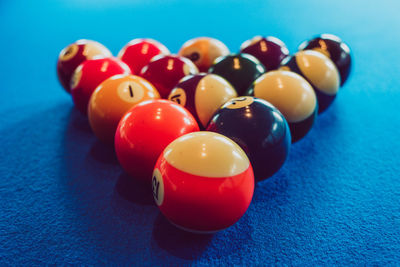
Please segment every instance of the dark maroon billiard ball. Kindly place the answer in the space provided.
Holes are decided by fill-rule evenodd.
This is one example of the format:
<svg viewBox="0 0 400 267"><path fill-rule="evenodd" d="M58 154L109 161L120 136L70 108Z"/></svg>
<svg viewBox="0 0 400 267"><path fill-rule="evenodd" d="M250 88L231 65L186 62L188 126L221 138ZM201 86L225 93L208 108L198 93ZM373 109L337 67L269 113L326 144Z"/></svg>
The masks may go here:
<svg viewBox="0 0 400 267"><path fill-rule="evenodd" d="M200 129L204 129L215 112L224 104L229 100L237 96L235 89L224 79L218 75L206 73L200 73L200 74L185 76L170 93L168 99L172 101L176 102L186 108L195 118L199 124Z"/></svg>
<svg viewBox="0 0 400 267"><path fill-rule="evenodd" d="M222 56L217 58L212 66L210 67L209 72L220 76L224 78L229 82L230 82L235 89L238 95L242 96L253 82L261 75L266 72L266 69L261 62L252 55L243 53L237 54L231 54L227 56Z"/></svg>
<svg viewBox="0 0 400 267"><path fill-rule="evenodd" d="M299 47L299 50L314 50L322 53L326 56L331 59L337 68L340 74L341 80L341 87L345 83L350 73L351 67L351 51L347 44L346 44L338 37L332 34L322 34L308 41L304 41Z"/></svg>
<svg viewBox="0 0 400 267"><path fill-rule="evenodd" d="M167 98L172 89L173 89L184 76L196 74L199 72L197 68L192 61L187 58L179 56L173 55L163 55L161 54L156 56L151 59L148 65L144 66L141 71L140 75L154 85L160 94L161 98Z"/></svg>
<svg viewBox="0 0 400 267"><path fill-rule="evenodd" d="M253 168L256 181L261 181L271 176L281 168L287 157L291 144L291 133L287 122L283 115L271 104L264 100L248 96L244 97L233 98L222 106L215 114L207 127L207 131L217 132L235 141L245 152L250 160L251 164Z"/></svg>
<svg viewBox="0 0 400 267"><path fill-rule="evenodd" d="M255 36L255 37L251 39L244 42L241 46L240 52L250 54L257 58L266 68L268 71L277 69L284 58L289 55L289 51L285 44L279 39L275 37L270 36L266 37L259 36Z"/></svg>
<svg viewBox="0 0 400 267"><path fill-rule="evenodd" d="M318 112L320 113L326 110L332 103L336 97L340 86L340 74L332 61L322 53L311 50L298 51L294 56L287 56L282 62L281 69L294 72L300 75L308 81L315 91L318 101L319 108Z"/></svg>
<svg viewBox="0 0 400 267"><path fill-rule="evenodd" d="M318 113L318 102L314 91L311 85L301 76L295 72L280 70L274 70L266 73L259 77L251 86L246 94L252 96L266 100L278 109L283 115L288 123L291 132L292 142L293 143L304 137L311 129Z"/></svg>

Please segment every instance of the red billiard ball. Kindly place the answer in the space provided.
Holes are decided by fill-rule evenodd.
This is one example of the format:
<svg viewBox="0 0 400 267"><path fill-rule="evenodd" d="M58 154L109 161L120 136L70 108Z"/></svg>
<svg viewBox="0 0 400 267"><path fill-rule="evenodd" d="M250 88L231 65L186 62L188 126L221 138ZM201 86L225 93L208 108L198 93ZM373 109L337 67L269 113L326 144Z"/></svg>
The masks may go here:
<svg viewBox="0 0 400 267"><path fill-rule="evenodd" d="M280 66L281 61L287 56L289 55L289 51L285 44L279 39L275 37L269 36L267 37L257 36L249 40L245 41L241 46L240 52L250 54L257 58L266 68L269 71L276 69Z"/></svg>
<svg viewBox="0 0 400 267"><path fill-rule="evenodd" d="M216 39L207 37L199 37L186 41L182 46L178 53L179 55L190 59L198 68L202 72L207 72L207 71L213 63L215 59L221 56L227 56L230 52L226 45L220 41Z"/></svg>
<svg viewBox="0 0 400 267"><path fill-rule="evenodd" d="M92 94L98 85L99 85L108 78L115 75L120 74L130 74L130 70L128 66L120 60L116 58L111 57L109 58L103 58L97 59L87 60L77 67L71 80L71 93L74 103L78 110L82 112L83 114L87 114L87 110L89 101Z"/></svg>
<svg viewBox="0 0 400 267"><path fill-rule="evenodd" d="M160 210L171 223L178 227L191 232L208 233L222 230L232 225L241 218L246 211L252 199L254 188L254 177L252 167L245 153L234 141L220 134L209 132L195 132L180 137L168 145L160 156L154 169L152 181L153 196Z"/></svg>
<svg viewBox="0 0 400 267"><path fill-rule="evenodd" d="M198 73L197 67L187 58L174 55L159 55L152 58L148 65L142 68L140 75L154 85L160 94L161 98L167 98L171 91L179 81L182 78L187 75L190 75Z"/></svg>
<svg viewBox="0 0 400 267"><path fill-rule="evenodd" d="M318 112L321 113L329 107L337 95L340 85L340 74L332 61L322 53L311 50L303 50L305 51L300 51L293 55L286 58L282 61L282 65L280 69L293 71L306 79L312 86L316 94L318 102L319 108Z"/></svg>
<svg viewBox="0 0 400 267"><path fill-rule="evenodd" d="M189 110L199 123L200 128L204 129L214 113L218 110L218 108L230 99L238 96L235 90L223 77L213 74L200 73L202 74L191 75L184 77L171 92L168 97L169 100L176 102Z"/></svg>
<svg viewBox="0 0 400 267"><path fill-rule="evenodd" d="M287 121L291 132L292 142L296 142L302 138L311 130L318 112L318 102L314 91L311 85L301 76L291 71L279 70L275 70L266 73L259 77L252 85L247 92L246 95L254 96L266 100L274 106L280 111Z"/></svg>
<svg viewBox="0 0 400 267"><path fill-rule="evenodd" d="M164 45L157 41L152 39L144 39L138 38L140 39L135 39L131 41L122 48L118 54L118 58L119 58L124 62L131 68L132 74L139 74L142 68L150 62L151 58L157 55L162 54L167 55L171 53Z"/></svg>
<svg viewBox="0 0 400 267"><path fill-rule="evenodd" d="M120 121L115 136L115 150L119 161L124 170L134 178L140 181L146 182L150 184L152 176L153 169L158 157L168 144L177 138L187 133L200 131L196 121L190 113L183 107L171 101L158 99L160 100L152 100L141 102L128 111Z"/></svg>
<svg viewBox="0 0 400 267"><path fill-rule="evenodd" d="M112 56L111 52L105 47L101 44L95 41L81 39L71 44L66 47L60 52L57 64L57 70L58 78L61 84L67 92L70 92L70 81L74 71L80 64L86 60L95 58L108 57Z"/></svg>

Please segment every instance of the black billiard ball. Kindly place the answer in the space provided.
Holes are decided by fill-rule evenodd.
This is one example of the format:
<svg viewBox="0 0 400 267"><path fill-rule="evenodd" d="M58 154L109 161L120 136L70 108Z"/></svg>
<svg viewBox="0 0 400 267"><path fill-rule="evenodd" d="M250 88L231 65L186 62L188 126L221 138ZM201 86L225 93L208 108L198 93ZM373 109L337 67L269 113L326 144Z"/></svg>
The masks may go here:
<svg viewBox="0 0 400 267"><path fill-rule="evenodd" d="M265 73L254 82L246 94L260 98L268 101L280 111L288 122L292 138L292 142L296 142L305 136L309 132L312 127L318 112L318 104L314 90L311 86L302 76L290 71L277 70Z"/></svg>
<svg viewBox="0 0 400 267"><path fill-rule="evenodd" d="M321 53L313 50L304 50L296 53L295 55L287 57L283 60L281 69L292 71L302 76L310 83L314 90L318 99L319 113L323 112L334 100L338 91L340 84L340 76L335 66L331 60Z"/></svg>
<svg viewBox="0 0 400 267"><path fill-rule="evenodd" d="M240 53L247 53L252 55L258 59L266 68L268 71L277 69L280 65L281 61L287 56L289 55L289 51L285 44L279 39L275 37L269 36L267 37L257 36L253 38L244 42L241 47Z"/></svg>
<svg viewBox="0 0 400 267"><path fill-rule="evenodd" d="M212 66L210 67L209 72L216 74L224 78L229 82L230 82L237 92L239 96L243 95L253 81L266 72L265 67L256 58L251 55L243 53L233 54L226 56L222 56L217 58Z"/></svg>
<svg viewBox="0 0 400 267"><path fill-rule="evenodd" d="M334 35L330 34L322 34L308 41L304 41L299 47L299 50L313 50L318 51L322 53L331 59L337 68L340 74L341 78L341 86L344 84L348 77L351 69L351 51L347 44L346 44L338 37Z"/></svg>
<svg viewBox="0 0 400 267"><path fill-rule="evenodd" d="M233 98L223 105L215 114L207 127L207 131L217 132L228 137L236 142L246 153L252 164L256 181L261 181L271 176L281 168L287 157L291 144L291 136L289 127L285 118L273 105L264 100L248 96L244 97Z"/></svg>

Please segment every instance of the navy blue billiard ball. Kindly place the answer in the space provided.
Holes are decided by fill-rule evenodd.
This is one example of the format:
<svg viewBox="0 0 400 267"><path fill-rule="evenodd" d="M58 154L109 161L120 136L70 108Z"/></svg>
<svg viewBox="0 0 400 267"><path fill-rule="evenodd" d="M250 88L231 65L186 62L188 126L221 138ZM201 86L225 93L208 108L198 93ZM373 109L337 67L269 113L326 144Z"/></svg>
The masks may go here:
<svg viewBox="0 0 400 267"><path fill-rule="evenodd" d="M331 59L337 68L340 74L341 78L341 86L345 83L350 73L351 67L351 51L348 45L343 42L340 38L332 34L322 34L308 41L304 41L299 47L299 50L314 50L322 53Z"/></svg>
<svg viewBox="0 0 400 267"><path fill-rule="evenodd" d="M237 54L230 54L232 55L218 57L208 71L211 73L216 74L222 77L232 84L236 91L239 96L242 96L254 80L255 80L264 73L267 71L260 61L251 55L243 53Z"/></svg>
<svg viewBox="0 0 400 267"><path fill-rule="evenodd" d="M302 138L311 130L318 112L318 104L314 90L311 86L302 76L290 71L277 70L265 73L255 81L249 89L246 95L254 96L268 101L280 111L288 122L292 138L292 142L296 142Z"/></svg>
<svg viewBox="0 0 400 267"><path fill-rule="evenodd" d="M260 36L256 36L251 39L244 42L241 46L240 53L247 53L252 55L258 59L266 68L269 71L277 69L280 65L281 61L287 56L289 55L289 51L285 44L279 39L271 36L265 37Z"/></svg>
<svg viewBox="0 0 400 267"><path fill-rule="evenodd" d="M282 62L282 66L280 69L292 71L300 75L310 83L316 94L318 101L319 108L318 112L321 113L329 107L337 95L340 85L340 76L333 62L326 56L319 52L311 50L306 50L298 52L292 56L286 57Z"/></svg>
<svg viewBox="0 0 400 267"><path fill-rule="evenodd" d="M287 157L291 144L291 136L289 126L283 115L271 104L264 100L248 96L244 97L233 98L223 105L215 114L208 125L207 131L217 132L233 140L244 150L252 164L256 181L261 181L271 176L281 168Z"/></svg>

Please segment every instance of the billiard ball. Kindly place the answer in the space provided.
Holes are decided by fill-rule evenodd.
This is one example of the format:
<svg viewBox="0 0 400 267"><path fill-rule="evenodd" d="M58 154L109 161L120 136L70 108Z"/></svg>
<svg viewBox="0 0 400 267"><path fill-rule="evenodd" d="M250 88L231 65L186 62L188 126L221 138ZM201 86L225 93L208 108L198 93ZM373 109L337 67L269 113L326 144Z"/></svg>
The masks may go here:
<svg viewBox="0 0 400 267"><path fill-rule="evenodd" d="M167 98L171 91L179 81L182 78L187 75L195 74L199 73L197 68L188 58L172 55L159 55L154 57L150 60L149 64L144 67L139 75L151 82L157 89L160 94L161 98Z"/></svg>
<svg viewBox="0 0 400 267"><path fill-rule="evenodd" d="M207 127L207 131L217 132L233 140L244 150L248 157L254 170L254 174L256 181L260 181L270 177L281 168L285 161L289 152L291 141L291 136L288 124L282 114L272 105L268 101L248 96L231 99L220 108L214 115Z"/></svg>
<svg viewBox="0 0 400 267"><path fill-rule="evenodd" d="M255 37L251 39L244 42L241 46L240 52L250 54L257 58L266 68L269 71L277 69L280 65L281 61L287 56L289 55L289 51L285 44L279 39L275 37L270 36L266 37L259 36L255 36Z"/></svg>
<svg viewBox="0 0 400 267"><path fill-rule="evenodd" d="M157 99L155 100L147 100L136 105L125 114L119 123L115 137L115 149L119 162L125 171L135 179L141 181L150 185L152 177L152 172L158 157L169 143L182 135L199 130L196 120L193 117L187 110L178 104L168 100Z"/></svg>
<svg viewBox="0 0 400 267"><path fill-rule="evenodd" d="M102 141L109 144L113 144L116 130L120 120L128 110L137 104L145 100L156 99L160 97L155 87L146 80L138 76L132 75L114 75L101 83L93 93L89 101L88 116L91 128L97 137Z"/></svg>
<svg viewBox="0 0 400 267"><path fill-rule="evenodd" d="M293 71L302 76L312 85L317 97L319 108L319 114L328 108L336 97L340 84L340 77L336 67L331 60L321 53L311 50L298 51L295 55L287 57L283 60L281 69Z"/></svg>
<svg viewBox="0 0 400 267"><path fill-rule="evenodd" d="M151 58L157 55L162 54L166 55L171 53L164 45L157 41L152 39L142 39L140 38L132 40L122 48L118 54L118 58L119 58L128 65L131 69L132 74L139 74L142 68L150 62Z"/></svg>
<svg viewBox="0 0 400 267"><path fill-rule="evenodd" d="M116 58L111 57L109 58L101 58L97 59L87 60L77 67L72 77L71 82L71 94L76 108L84 114L87 114L88 105L91 95L98 85L105 80L110 77L119 74L130 74L130 70L128 66L120 60Z"/></svg>
<svg viewBox="0 0 400 267"><path fill-rule="evenodd" d="M264 74L256 80L248 90L247 95L254 96L268 101L280 111L288 122L291 133L292 143L297 141L304 137L309 132L312 127L318 112L318 104L315 93L310 84L301 76L291 71L275 70Z"/></svg>
<svg viewBox="0 0 400 267"><path fill-rule="evenodd" d="M230 52L226 45L220 41L216 39L207 37L199 37L187 41L183 44L178 53L179 55L190 59L198 68L200 72L206 72L210 67L216 58L220 56L227 56Z"/></svg>
<svg viewBox="0 0 400 267"><path fill-rule="evenodd" d="M340 74L341 80L341 86L345 83L350 73L351 67L351 52L349 47L338 37L332 34L323 34L308 41L304 41L299 47L299 50L314 50L322 53L326 56L331 59L337 68Z"/></svg>
<svg viewBox="0 0 400 267"><path fill-rule="evenodd" d="M233 54L217 58L213 65L210 67L209 72L221 76L231 83L234 88L239 96L242 96L249 87L253 81L266 72L265 68L256 58L251 55L243 53L238 54Z"/></svg>
<svg viewBox="0 0 400 267"><path fill-rule="evenodd" d="M197 233L208 233L222 230L232 225L241 218L246 211L251 201L254 190L254 177L251 164L243 150L233 141L219 134L210 132L195 132L180 137L168 145L158 159L152 177L152 188L155 201L163 215L174 225L184 230Z"/></svg>
<svg viewBox="0 0 400 267"><path fill-rule="evenodd" d="M81 39L71 44L66 47L60 52L57 64L57 70L58 78L61 84L67 92L70 92L70 81L74 71L83 61L90 59L104 57L111 57L112 55L110 51L105 47L101 44L97 42L89 40Z"/></svg>
<svg viewBox="0 0 400 267"><path fill-rule="evenodd" d="M204 129L214 113L218 110L218 108L230 99L237 96L236 92L232 86L224 79L218 75L202 73L200 74L187 76L182 79L171 92L168 97L169 100L176 102L190 111L197 121L201 129Z"/></svg>

